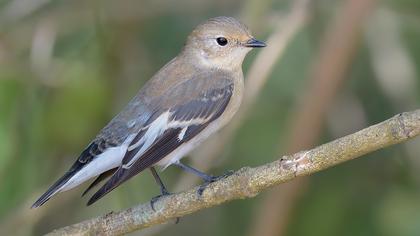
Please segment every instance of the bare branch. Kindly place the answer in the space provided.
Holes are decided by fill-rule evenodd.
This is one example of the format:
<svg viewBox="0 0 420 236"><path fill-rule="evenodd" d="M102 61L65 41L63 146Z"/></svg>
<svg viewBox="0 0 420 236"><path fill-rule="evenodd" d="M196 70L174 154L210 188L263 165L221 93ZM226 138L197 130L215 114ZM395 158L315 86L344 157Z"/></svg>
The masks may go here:
<svg viewBox="0 0 420 236"><path fill-rule="evenodd" d="M255 168L246 167L242 168L227 178L209 185L200 197L197 193L197 186L187 191L161 198L155 205L155 211L151 209L150 203L143 204L118 212L112 212L105 215L53 231L50 235L119 235L166 222L171 219L182 216L236 199L242 199L256 196L260 192L270 187L293 179L299 176L309 175L382 148L405 141L420 134L420 110L398 114L390 119L362 130L358 132L319 146L313 149L282 157L278 160Z"/></svg>

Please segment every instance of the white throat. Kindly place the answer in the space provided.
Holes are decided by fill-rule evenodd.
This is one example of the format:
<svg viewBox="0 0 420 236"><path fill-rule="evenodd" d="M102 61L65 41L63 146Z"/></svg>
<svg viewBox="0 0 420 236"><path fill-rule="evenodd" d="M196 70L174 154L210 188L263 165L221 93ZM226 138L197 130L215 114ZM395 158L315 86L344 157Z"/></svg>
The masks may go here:
<svg viewBox="0 0 420 236"><path fill-rule="evenodd" d="M232 53L226 56L214 57L209 56L207 52L204 51L206 50L198 49L200 50L196 50L195 57L197 59L196 63L203 66L203 67L220 69L230 71L234 71L242 68L242 64L244 59L246 55L249 51L249 49L241 49L233 51Z"/></svg>

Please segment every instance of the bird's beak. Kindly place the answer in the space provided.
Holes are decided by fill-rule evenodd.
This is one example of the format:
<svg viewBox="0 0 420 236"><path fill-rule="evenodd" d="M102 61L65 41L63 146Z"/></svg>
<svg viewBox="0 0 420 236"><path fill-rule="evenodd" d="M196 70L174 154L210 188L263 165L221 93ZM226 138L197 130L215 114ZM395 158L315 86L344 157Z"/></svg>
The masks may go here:
<svg viewBox="0 0 420 236"><path fill-rule="evenodd" d="M252 38L250 39L244 43L244 46L246 47L259 48L264 47L267 45L263 42L255 39L256 38Z"/></svg>

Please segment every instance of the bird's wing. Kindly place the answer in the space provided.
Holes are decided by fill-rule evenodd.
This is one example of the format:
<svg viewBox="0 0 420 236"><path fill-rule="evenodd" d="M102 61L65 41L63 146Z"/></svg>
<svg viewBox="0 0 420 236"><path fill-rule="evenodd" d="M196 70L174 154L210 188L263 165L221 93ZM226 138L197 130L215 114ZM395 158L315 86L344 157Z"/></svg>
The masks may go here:
<svg viewBox="0 0 420 236"><path fill-rule="evenodd" d="M122 164L109 180L92 196L88 203L90 205L127 180L145 169L152 166L183 144L190 140L208 126L208 124L221 116L229 102L233 92L233 81L227 78L211 78L214 80L191 80L181 84L169 91L161 100L156 102L156 106L161 107L150 118L132 141L123 159Z"/></svg>

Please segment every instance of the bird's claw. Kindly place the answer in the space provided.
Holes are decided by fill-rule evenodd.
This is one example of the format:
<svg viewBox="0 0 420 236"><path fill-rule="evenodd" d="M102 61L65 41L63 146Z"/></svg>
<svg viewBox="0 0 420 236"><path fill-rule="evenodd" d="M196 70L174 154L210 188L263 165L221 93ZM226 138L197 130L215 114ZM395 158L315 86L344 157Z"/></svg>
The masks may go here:
<svg viewBox="0 0 420 236"><path fill-rule="evenodd" d="M209 184L210 184L217 181L228 177L234 173L234 171L232 170L230 170L219 176L210 176L210 178L206 180L205 181L204 183L200 185L197 191L197 193L201 196L203 192Z"/></svg>
<svg viewBox="0 0 420 236"><path fill-rule="evenodd" d="M162 197L167 196L173 194L169 192L165 189L163 189L161 194L154 197L150 200L151 207L153 211L156 211L154 207L154 204ZM175 224L178 224L180 221L180 217L176 217L175 222Z"/></svg>
<svg viewBox="0 0 420 236"><path fill-rule="evenodd" d="M233 170L229 170L227 171L222 175L224 179L225 178L226 178L232 175L232 173L233 175L235 171Z"/></svg>
<svg viewBox="0 0 420 236"><path fill-rule="evenodd" d="M154 197L150 200L150 204L153 211L155 211L154 204L162 197L167 196L172 194L169 192L165 189L166 190L162 190L161 194Z"/></svg>

